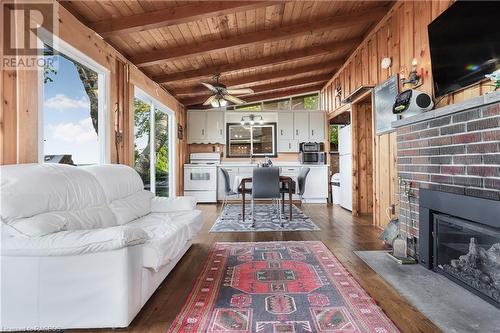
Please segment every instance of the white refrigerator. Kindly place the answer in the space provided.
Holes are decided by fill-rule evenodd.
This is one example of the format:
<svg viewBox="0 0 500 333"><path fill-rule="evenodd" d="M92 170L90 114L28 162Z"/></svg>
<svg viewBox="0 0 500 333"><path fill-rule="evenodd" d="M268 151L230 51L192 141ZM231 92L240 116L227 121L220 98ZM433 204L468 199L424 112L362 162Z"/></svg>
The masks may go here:
<svg viewBox="0 0 500 333"><path fill-rule="evenodd" d="M351 129L351 125L343 127L339 129L338 142L339 140L339 157L340 179L340 205L344 208L352 211L352 152Z"/></svg>

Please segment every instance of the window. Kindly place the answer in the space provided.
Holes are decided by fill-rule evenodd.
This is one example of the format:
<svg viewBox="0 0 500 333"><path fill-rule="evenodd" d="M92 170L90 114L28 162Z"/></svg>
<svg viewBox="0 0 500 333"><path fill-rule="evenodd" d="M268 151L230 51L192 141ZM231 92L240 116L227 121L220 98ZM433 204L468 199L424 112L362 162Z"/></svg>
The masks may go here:
<svg viewBox="0 0 500 333"><path fill-rule="evenodd" d="M80 165L103 163L107 161L106 132L105 128L106 92L106 70L65 44L58 43L61 51L56 50L48 45L44 45L44 55L46 66L43 70L43 87L40 94L42 104L40 117L41 121L40 136L41 134L40 161L48 163L60 163Z"/></svg>
<svg viewBox="0 0 500 333"><path fill-rule="evenodd" d="M319 107L319 95L317 94L310 94L312 95L300 96L292 97L292 109L295 110L317 110Z"/></svg>
<svg viewBox="0 0 500 333"><path fill-rule="evenodd" d="M226 139L227 153L227 157L240 157L263 156L276 157L276 123L263 123L265 124L253 125L228 124L228 135Z"/></svg>
<svg viewBox="0 0 500 333"><path fill-rule="evenodd" d="M262 110L262 106L261 103L253 103L255 104L250 104L238 106L235 106L235 110L240 111L260 111Z"/></svg>
<svg viewBox="0 0 500 333"><path fill-rule="evenodd" d="M168 197L173 195L175 177L174 179L173 161L174 153L173 126L175 118L173 113L164 106L141 91L136 88L137 92L134 102L134 167L141 177L145 185L145 189L150 190L158 196Z"/></svg>
<svg viewBox="0 0 500 333"><path fill-rule="evenodd" d="M267 101L263 102L263 106L264 110L290 110L290 99L288 98L286 99L279 100Z"/></svg>

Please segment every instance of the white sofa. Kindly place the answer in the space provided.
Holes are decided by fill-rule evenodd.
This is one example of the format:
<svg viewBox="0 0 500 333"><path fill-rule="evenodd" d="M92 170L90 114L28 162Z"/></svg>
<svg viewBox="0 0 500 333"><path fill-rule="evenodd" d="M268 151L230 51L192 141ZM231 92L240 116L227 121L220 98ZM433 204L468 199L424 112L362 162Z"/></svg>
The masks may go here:
<svg viewBox="0 0 500 333"><path fill-rule="evenodd" d="M196 200L190 197L160 198L143 189L143 182L133 168L122 165L107 165L83 167L49 164L25 164L1 167L1 241L0 330L21 330L36 329L126 327L192 244L202 225L202 212L195 210Z"/></svg>

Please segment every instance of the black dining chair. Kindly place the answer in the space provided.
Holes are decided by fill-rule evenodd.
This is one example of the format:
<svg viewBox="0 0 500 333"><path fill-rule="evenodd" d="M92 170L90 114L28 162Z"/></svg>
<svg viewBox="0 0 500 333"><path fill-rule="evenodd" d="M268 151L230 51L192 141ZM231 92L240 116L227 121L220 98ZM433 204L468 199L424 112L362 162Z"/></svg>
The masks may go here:
<svg viewBox="0 0 500 333"><path fill-rule="evenodd" d="M310 173L310 168L308 167L302 167L299 172L299 174L297 178L297 185L293 181L292 184L292 193L299 195L300 201L302 205L302 197L305 191L306 178L307 178L309 171ZM288 183L283 183L283 185L280 190L282 197L282 209L284 213L284 200L285 194L289 193ZM298 186L298 191L296 191L296 187L295 186Z"/></svg>
<svg viewBox="0 0 500 333"><path fill-rule="evenodd" d="M254 199L269 199L276 200L277 204L277 211L279 215L280 226L283 227L283 225L281 213L281 209L279 207L280 197L280 190L279 167L258 167L253 169L252 186L252 194L251 209L252 227L255 227L254 208Z"/></svg>

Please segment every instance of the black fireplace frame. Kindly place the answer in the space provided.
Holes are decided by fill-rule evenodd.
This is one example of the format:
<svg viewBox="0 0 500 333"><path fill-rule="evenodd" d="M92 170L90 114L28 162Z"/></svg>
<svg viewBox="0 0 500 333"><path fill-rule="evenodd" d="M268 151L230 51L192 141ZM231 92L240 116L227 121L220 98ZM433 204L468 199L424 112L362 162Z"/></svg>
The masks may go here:
<svg viewBox="0 0 500 333"><path fill-rule="evenodd" d="M429 269L433 269L434 220L434 213L445 214L483 224L491 227L498 228L496 220L500 220L500 201L462 195L426 189L419 189L419 262Z"/></svg>
<svg viewBox="0 0 500 333"><path fill-rule="evenodd" d="M425 267L442 274L484 299L490 302L489 298L457 279L435 267L435 259L434 236L436 231L435 220L434 216L438 214L462 219L481 224L496 229L500 228L500 201L462 195L426 189L420 189L419 194L419 263Z"/></svg>

